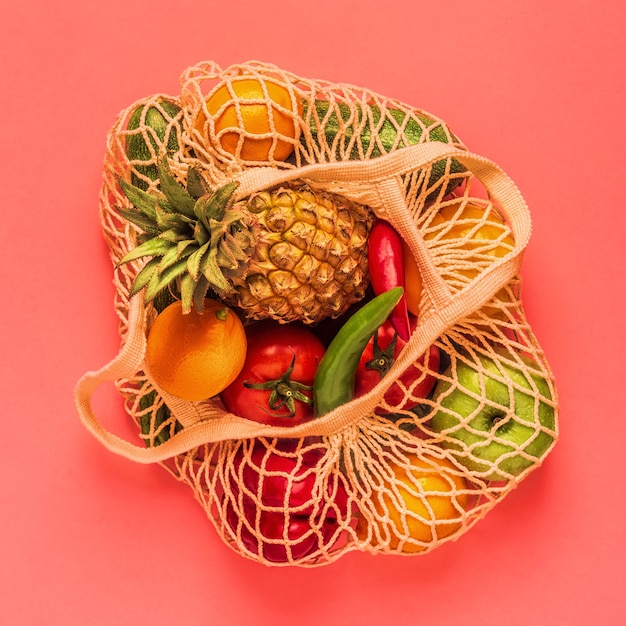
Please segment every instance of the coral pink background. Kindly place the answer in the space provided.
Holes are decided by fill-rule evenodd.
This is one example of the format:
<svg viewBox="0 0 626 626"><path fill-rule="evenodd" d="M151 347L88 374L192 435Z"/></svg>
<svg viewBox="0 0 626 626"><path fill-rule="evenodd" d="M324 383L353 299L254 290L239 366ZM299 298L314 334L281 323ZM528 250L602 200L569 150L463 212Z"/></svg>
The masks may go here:
<svg viewBox="0 0 626 626"><path fill-rule="evenodd" d="M623 3L618 0L483 0L428 3L412 0L227 1L110 0L96 3L66 0L5 3L0 29L1 280L1 415L0 623L13 625L240 624L358 625L401 624L614 625L626 623L623 587L626 573L624 473L624 284L626 216L623 200L625 127ZM517 182L531 209L535 228L523 267L526 312L555 372L561 400L561 440L544 465L464 537L425 556L401 558L352 553L329 567L313 570L266 569L237 556L222 544L188 491L157 466L139 466L105 451L81 426L73 402L73 388L80 375L109 361L118 350L117 324L112 307L111 269L96 215L105 136L119 111L146 94L177 91L179 74L188 66L209 58L224 66L253 59L271 62L304 76L361 85L420 107L445 119L471 149L496 161ZM115 398L100 398L114 428L125 432Z"/></svg>

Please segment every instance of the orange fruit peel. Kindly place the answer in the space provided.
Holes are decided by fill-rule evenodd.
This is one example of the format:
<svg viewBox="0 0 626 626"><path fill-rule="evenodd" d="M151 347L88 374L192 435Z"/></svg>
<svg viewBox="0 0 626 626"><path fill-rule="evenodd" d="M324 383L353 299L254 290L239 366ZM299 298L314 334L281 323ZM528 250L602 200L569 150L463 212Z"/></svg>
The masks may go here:
<svg viewBox="0 0 626 626"><path fill-rule="evenodd" d="M213 89L206 98L204 104L206 108L201 110L196 120L195 127L203 137L218 149L246 162L273 162L286 160L291 154L299 137L299 122L303 114L303 105L298 95L283 82L267 77L238 76L222 82Z"/></svg>
<svg viewBox="0 0 626 626"><path fill-rule="evenodd" d="M414 553L423 551L440 540L451 535L461 528L468 501L468 486L464 478L450 461L429 455L422 458L416 454L410 454L405 463L393 465L393 475L387 489L373 496L374 518L369 522L364 515L360 517L356 529L357 537L364 542L368 540L373 547L378 545L377 535L381 536L389 550L407 553Z"/></svg>
<svg viewBox="0 0 626 626"><path fill-rule="evenodd" d="M154 382L164 391L178 398L189 401L201 401L216 395L229 385L239 374L245 362L247 342L244 327L238 316L229 308L217 300L206 299L202 313L193 309L187 313L183 313L181 301L177 301L167 307L157 316L148 333L145 359L147 372Z"/></svg>

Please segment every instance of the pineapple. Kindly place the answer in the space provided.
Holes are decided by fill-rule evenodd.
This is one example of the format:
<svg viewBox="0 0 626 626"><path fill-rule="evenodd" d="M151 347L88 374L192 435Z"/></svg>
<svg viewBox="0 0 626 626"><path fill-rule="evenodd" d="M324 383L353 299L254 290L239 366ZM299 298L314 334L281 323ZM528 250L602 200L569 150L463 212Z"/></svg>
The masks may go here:
<svg viewBox="0 0 626 626"><path fill-rule="evenodd" d="M164 160L159 166L161 192L148 193L120 179L120 186L134 209L118 209L122 215L142 230L138 244L119 263L125 263L145 257L150 257L133 281L131 295L146 287L146 300L150 301L166 288L173 288L180 297L185 311L200 309L209 288L227 305L238 307L247 319L271 318L284 323L296 321L312 324L328 317L337 317L364 296L368 283L367 258L367 238L374 217L368 208L337 195L312 189L302 181L255 193L243 200L235 201L236 181L211 192L195 169L190 169L186 188L175 181Z"/></svg>

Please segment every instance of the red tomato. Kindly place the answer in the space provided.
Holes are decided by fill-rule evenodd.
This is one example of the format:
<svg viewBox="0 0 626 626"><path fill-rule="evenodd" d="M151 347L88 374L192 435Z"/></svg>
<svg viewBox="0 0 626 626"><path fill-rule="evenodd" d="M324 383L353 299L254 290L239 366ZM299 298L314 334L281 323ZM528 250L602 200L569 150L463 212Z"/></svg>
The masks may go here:
<svg viewBox="0 0 626 626"><path fill-rule="evenodd" d="M406 344L396 333L388 319L378 330L377 334L371 339L363 353L356 371L355 390L355 397L362 396L376 386L394 363L401 350ZM395 409L411 410L419 404L419 399L427 397L432 390L436 382L436 376L432 373L437 373L440 365L440 354L438 348L433 345L415 364L407 369L398 380L386 392L384 398L387 403ZM411 315L410 319L411 333L415 329L418 319ZM377 408L377 413L382 415L387 412ZM395 348L393 343L395 337Z"/></svg>
<svg viewBox="0 0 626 626"><path fill-rule="evenodd" d="M296 324L280 324L268 319L254 324L246 328L247 340L247 356L242 370L234 382L221 392L220 397L229 412L260 423L279 426L294 426L314 418L312 387L317 367L325 351L324 345L310 329Z"/></svg>

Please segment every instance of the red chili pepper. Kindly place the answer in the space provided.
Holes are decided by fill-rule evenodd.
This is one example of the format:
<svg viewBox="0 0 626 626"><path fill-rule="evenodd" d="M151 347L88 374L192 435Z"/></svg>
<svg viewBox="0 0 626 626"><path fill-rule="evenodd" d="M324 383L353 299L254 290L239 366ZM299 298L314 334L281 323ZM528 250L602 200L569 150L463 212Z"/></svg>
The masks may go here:
<svg viewBox="0 0 626 626"><path fill-rule="evenodd" d="M369 274L373 292L378 295L396 287L405 287L404 259L403 242L396 230L386 221L377 219L371 228L368 241ZM406 298L404 294L391 314L389 320L400 338L404 341L408 341L410 336L410 326Z"/></svg>

